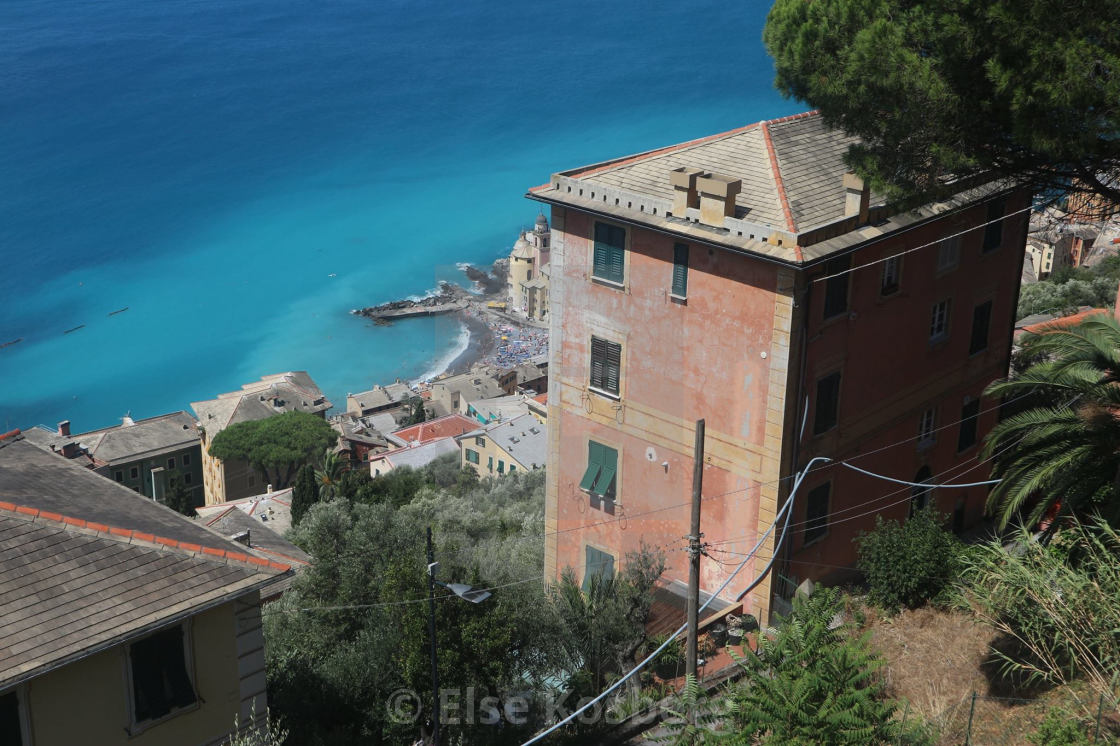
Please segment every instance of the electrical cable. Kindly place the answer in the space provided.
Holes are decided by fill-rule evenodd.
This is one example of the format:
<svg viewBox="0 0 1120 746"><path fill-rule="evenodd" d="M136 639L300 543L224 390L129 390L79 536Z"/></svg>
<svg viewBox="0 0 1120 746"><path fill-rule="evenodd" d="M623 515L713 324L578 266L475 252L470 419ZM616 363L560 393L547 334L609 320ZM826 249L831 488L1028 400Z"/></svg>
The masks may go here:
<svg viewBox="0 0 1120 746"><path fill-rule="evenodd" d="M677 637L688 628L687 622L671 635L653 652L613 684L593 699L560 721L523 743L522 746L528 746L541 740L573 720L592 706L601 701L652 661ZM804 477L818 458L814 458L798 475L790 494L768 529L758 542L752 552L752 556L775 529L784 512L786 524L783 528L782 540L788 527L790 511L794 497ZM748 555L714 593L700 606L699 611L703 611L730 583L750 559ZM775 558L771 558L767 565L738 598L740 598L759 584L766 576L773 564Z"/></svg>

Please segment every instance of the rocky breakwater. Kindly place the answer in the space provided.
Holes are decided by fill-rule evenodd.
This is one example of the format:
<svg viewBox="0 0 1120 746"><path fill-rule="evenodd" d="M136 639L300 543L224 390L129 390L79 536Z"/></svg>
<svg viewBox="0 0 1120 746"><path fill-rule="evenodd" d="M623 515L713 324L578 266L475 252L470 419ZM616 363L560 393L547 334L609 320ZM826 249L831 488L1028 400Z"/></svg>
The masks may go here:
<svg viewBox="0 0 1120 746"><path fill-rule="evenodd" d="M419 299L403 299L365 308L352 310L353 314L368 318L379 324L387 324L399 319L438 315L462 311L469 306L468 292L462 288L442 280L436 292Z"/></svg>

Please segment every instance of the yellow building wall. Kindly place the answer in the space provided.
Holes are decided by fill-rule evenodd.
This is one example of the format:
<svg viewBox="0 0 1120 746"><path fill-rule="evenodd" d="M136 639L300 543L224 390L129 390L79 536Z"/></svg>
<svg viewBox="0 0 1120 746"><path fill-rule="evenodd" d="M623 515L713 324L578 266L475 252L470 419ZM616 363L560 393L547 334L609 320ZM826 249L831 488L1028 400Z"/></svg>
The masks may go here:
<svg viewBox="0 0 1120 746"><path fill-rule="evenodd" d="M509 467L512 463L518 471L530 469L514 459L504 450L498 447L488 435L479 436L485 445L478 445L475 436L464 437L460 442L461 465L475 470L480 477L499 476L498 467L499 460L505 462L505 469L503 475L509 473ZM475 464L467 461L467 449L473 450L479 454L479 463ZM493 471L489 467L489 458L493 458Z"/></svg>
<svg viewBox="0 0 1120 746"><path fill-rule="evenodd" d="M192 643L194 683L199 704L130 736L129 691L126 669L126 644L107 650L32 680L27 687L32 739L34 746L110 746L114 744L133 746L193 746L210 743L230 733L239 708L240 689L235 631L234 606L230 603L195 616L188 627Z"/></svg>

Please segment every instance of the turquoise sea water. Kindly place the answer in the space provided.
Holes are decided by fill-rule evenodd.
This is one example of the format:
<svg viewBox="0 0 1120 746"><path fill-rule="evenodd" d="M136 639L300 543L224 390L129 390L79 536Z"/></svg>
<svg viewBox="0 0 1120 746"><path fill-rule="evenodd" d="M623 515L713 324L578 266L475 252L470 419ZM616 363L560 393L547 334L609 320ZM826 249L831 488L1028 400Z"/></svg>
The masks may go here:
<svg viewBox="0 0 1120 746"><path fill-rule="evenodd" d="M180 409L268 373L306 368L338 405L349 391L431 370L461 341L456 323L431 319L375 328L347 312L352 308L429 290L442 278L456 278L458 262L487 263L508 251L520 227L530 226L539 208L522 194L555 171L709 134L803 108L776 95L771 66L759 39L767 6L695 1L663 7L639 1L551 3L347 0L315 3L304 0L4 0L0 10L0 252L0 344L21 337L23 342L0 349L0 429L71 419L78 431L114 424L127 411L137 418Z"/></svg>

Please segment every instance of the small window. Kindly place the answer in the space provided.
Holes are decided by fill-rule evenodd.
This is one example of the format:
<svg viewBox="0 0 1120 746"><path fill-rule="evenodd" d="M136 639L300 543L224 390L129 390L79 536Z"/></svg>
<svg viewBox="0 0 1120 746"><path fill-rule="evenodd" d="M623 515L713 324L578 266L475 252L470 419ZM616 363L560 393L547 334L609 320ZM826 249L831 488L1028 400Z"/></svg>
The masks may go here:
<svg viewBox="0 0 1120 746"><path fill-rule="evenodd" d="M494 459L491 455L488 459L488 465L487 467L489 472L492 473L494 472Z"/></svg>
<svg viewBox="0 0 1120 746"><path fill-rule="evenodd" d="M475 464L479 464L479 455L477 451L467 448L469 449L465 449L465 459L467 463Z"/></svg>
<svg viewBox="0 0 1120 746"><path fill-rule="evenodd" d="M614 578L614 556L587 545L585 545L585 572L582 586L584 591L588 591L594 578L600 578L605 581Z"/></svg>
<svg viewBox="0 0 1120 746"><path fill-rule="evenodd" d="M911 518L918 512L925 508L929 504L932 493L932 487L922 483L927 483L931 480L932 472L928 466L923 466L917 473L913 480L916 484L911 490L911 496L909 514Z"/></svg>
<svg viewBox="0 0 1120 746"><path fill-rule="evenodd" d="M16 691L11 691L0 696L0 743L18 746L25 743L24 718L21 709L20 697Z"/></svg>
<svg viewBox="0 0 1120 746"><path fill-rule="evenodd" d="M594 229L594 246L592 276L597 279L605 280L612 283L623 284L624 280L625 252L626 233L624 228L604 223L596 222Z"/></svg>
<svg viewBox="0 0 1120 746"><path fill-rule="evenodd" d="M169 457L167 460L167 470L174 470L176 467L176 461L175 457Z"/></svg>
<svg viewBox="0 0 1120 746"><path fill-rule="evenodd" d="M823 318L829 319L844 313L848 308L848 292L849 282L850 256L847 255L835 258L827 262L825 273L830 278L826 281Z"/></svg>
<svg viewBox="0 0 1120 746"><path fill-rule="evenodd" d="M590 386L600 391L615 395L619 395L620 366L621 362L621 344L611 342L592 336L591 341Z"/></svg>
<svg viewBox="0 0 1120 746"><path fill-rule="evenodd" d="M189 453L187 453L182 455L182 466L189 466L191 462L191 458Z"/></svg>
<svg viewBox="0 0 1120 746"><path fill-rule="evenodd" d="M475 436L475 445L479 447L485 447L486 441L484 436Z"/></svg>
<svg viewBox="0 0 1120 746"><path fill-rule="evenodd" d="M114 470L114 479L118 482L123 482L123 470Z"/></svg>
<svg viewBox="0 0 1120 746"><path fill-rule="evenodd" d="M930 329L929 338L930 342L936 342L944 340L948 335L949 324L950 304L950 300L943 300L933 305L931 312Z"/></svg>
<svg viewBox="0 0 1120 746"><path fill-rule="evenodd" d="M969 350L970 355L987 350L992 310L992 301L989 300L975 307L973 316Z"/></svg>
<svg viewBox="0 0 1120 746"><path fill-rule="evenodd" d="M956 236L942 240L938 247L937 270L938 273L949 271L957 266L959 262L960 246L960 237Z"/></svg>
<svg viewBox="0 0 1120 746"><path fill-rule="evenodd" d="M515 464L511 463L510 462L509 468L508 470L510 474L514 473L516 469Z"/></svg>
<svg viewBox="0 0 1120 746"><path fill-rule="evenodd" d="M130 666L130 680L134 722L139 723L160 719L176 710L193 705L197 699L189 671L184 626L176 626L130 644L128 651Z"/></svg>
<svg viewBox="0 0 1120 746"><path fill-rule="evenodd" d="M608 499L613 499L615 495L617 467L617 450L593 441L589 441L587 467L579 485L581 489L594 495Z"/></svg>
<svg viewBox="0 0 1120 746"><path fill-rule="evenodd" d="M130 467L130 479L137 479L139 476L139 471L138 467Z"/></svg>
<svg viewBox="0 0 1120 746"><path fill-rule="evenodd" d="M815 405L814 428L814 434L819 435L837 426L838 412L838 401L841 379L841 372L835 372L817 380Z"/></svg>
<svg viewBox="0 0 1120 746"><path fill-rule="evenodd" d="M923 412L919 422L918 441L919 448L928 447L934 443L936 439L936 408L929 408Z"/></svg>
<svg viewBox="0 0 1120 746"><path fill-rule="evenodd" d="M986 219L987 224L984 229L983 254L998 249L1002 243L1003 227L1003 217L1006 203L1002 200L994 200L988 204Z"/></svg>
<svg viewBox="0 0 1120 746"><path fill-rule="evenodd" d="M505 462L499 458L498 462L497 471L500 475L505 473Z"/></svg>
<svg viewBox="0 0 1120 746"><path fill-rule="evenodd" d="M888 296L897 293L900 287L900 264L901 258L898 256L893 256L888 258L883 262L881 280L881 287L880 292L881 296Z"/></svg>
<svg viewBox="0 0 1120 746"><path fill-rule="evenodd" d="M964 451L974 445L977 441L980 404L980 399L972 399L964 404L961 411L960 421L960 428L958 438L958 452Z"/></svg>
<svg viewBox="0 0 1120 746"><path fill-rule="evenodd" d="M689 249L688 245L679 243L674 245L674 259L672 279L672 286L671 295L682 299L687 297L688 261L689 263Z"/></svg>
<svg viewBox="0 0 1120 746"><path fill-rule="evenodd" d="M193 481L191 473L187 472L183 476L184 483L189 485Z"/></svg>
<svg viewBox="0 0 1120 746"><path fill-rule="evenodd" d="M808 545L822 538L827 532L830 491L830 483L825 483L814 488L808 494L806 502L806 512L803 545Z"/></svg>

